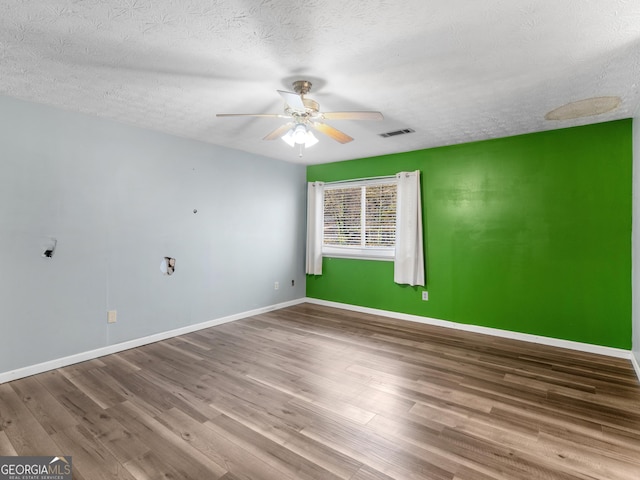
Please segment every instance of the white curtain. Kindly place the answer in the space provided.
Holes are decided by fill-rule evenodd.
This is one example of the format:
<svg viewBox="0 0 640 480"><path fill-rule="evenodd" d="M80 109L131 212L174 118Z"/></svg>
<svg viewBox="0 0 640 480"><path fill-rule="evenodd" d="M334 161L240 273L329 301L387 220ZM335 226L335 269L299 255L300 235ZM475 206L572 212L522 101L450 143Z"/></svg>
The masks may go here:
<svg viewBox="0 0 640 480"><path fill-rule="evenodd" d="M324 210L324 203L323 198L324 186L324 182L308 182L307 203L307 228L306 251L306 274L322 275L322 237Z"/></svg>
<svg viewBox="0 0 640 480"><path fill-rule="evenodd" d="M394 283L424 286L424 259L420 183L420 170L412 172L401 172L396 174L397 184L396 229L396 245L394 267Z"/></svg>

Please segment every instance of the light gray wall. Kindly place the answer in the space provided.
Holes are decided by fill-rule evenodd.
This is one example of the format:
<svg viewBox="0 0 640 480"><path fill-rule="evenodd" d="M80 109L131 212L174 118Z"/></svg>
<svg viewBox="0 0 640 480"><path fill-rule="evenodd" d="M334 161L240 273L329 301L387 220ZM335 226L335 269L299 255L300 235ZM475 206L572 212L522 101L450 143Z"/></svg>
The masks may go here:
<svg viewBox="0 0 640 480"><path fill-rule="evenodd" d="M0 373L189 325L301 298L305 295L304 254L305 196L305 167L126 126L107 120L0 97L0 248L2 272L0 279L1 330ZM162 276L159 266L164 255L177 258L175 275ZM40 256L48 237L57 238L57 249L52 259ZM117 310L118 323L107 325L106 310ZM280 290L274 290L274 281L280 281Z"/></svg>
<svg viewBox="0 0 640 480"><path fill-rule="evenodd" d="M633 218L632 241L632 283L633 287L632 306L632 351L636 362L636 366L640 365L640 119L634 117L633 122ZM640 372L636 373L640 376Z"/></svg>

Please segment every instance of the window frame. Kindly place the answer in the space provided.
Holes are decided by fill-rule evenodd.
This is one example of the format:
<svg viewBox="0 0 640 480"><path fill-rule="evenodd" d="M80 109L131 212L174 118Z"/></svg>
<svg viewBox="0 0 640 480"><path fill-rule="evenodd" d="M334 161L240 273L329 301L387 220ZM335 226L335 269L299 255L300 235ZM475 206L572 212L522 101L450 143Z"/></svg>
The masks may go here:
<svg viewBox="0 0 640 480"><path fill-rule="evenodd" d="M325 213L323 207L322 256L330 258L342 258L372 260L387 261L395 261L395 238L393 247L368 247L363 245L359 246L328 246L324 244L324 228L325 222L324 217ZM324 204L324 196L327 190L346 188L359 188L380 185L388 185L393 184L397 186L397 180L395 176L391 176L372 179L350 180L325 183L323 197L323 206ZM361 207L364 203L365 208L361 216L362 233L364 237L366 221L366 194L363 188ZM397 208L397 196L396 198L396 210Z"/></svg>

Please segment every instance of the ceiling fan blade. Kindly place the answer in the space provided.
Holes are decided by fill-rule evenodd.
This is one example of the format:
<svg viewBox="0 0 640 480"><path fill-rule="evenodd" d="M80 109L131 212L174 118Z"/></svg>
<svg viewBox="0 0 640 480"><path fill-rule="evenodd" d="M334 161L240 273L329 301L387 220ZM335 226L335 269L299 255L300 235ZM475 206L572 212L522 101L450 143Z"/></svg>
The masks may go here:
<svg viewBox="0 0 640 480"><path fill-rule="evenodd" d="M295 110L305 111L305 106L300 95L296 93L278 90L277 91L282 97L285 101L288 106Z"/></svg>
<svg viewBox="0 0 640 480"><path fill-rule="evenodd" d="M273 118L289 118L289 116L280 114L229 114L223 113L225 114L216 114L217 117L223 117L244 116Z"/></svg>
<svg viewBox="0 0 640 480"><path fill-rule="evenodd" d="M263 140L273 140L281 137L294 125L291 121L277 128L263 138Z"/></svg>
<svg viewBox="0 0 640 480"><path fill-rule="evenodd" d="M326 124L322 123L313 123L311 126L315 129L337 141L343 144L347 143L353 140L353 138L342 132Z"/></svg>
<svg viewBox="0 0 640 480"><path fill-rule="evenodd" d="M382 113L375 111L352 111L350 112L324 112L323 115L324 118L330 120L384 120Z"/></svg>

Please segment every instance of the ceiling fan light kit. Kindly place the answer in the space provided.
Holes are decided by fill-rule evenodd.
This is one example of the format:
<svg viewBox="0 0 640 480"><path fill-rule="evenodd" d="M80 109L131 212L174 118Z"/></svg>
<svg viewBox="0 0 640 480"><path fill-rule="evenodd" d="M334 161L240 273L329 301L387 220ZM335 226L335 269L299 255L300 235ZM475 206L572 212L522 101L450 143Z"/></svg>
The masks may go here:
<svg viewBox="0 0 640 480"><path fill-rule="evenodd" d="M281 137L289 146L294 147L297 145L304 145L305 149L315 145L319 140L314 136L312 132L308 130L306 126L302 124L299 124L291 128Z"/></svg>
<svg viewBox="0 0 640 480"><path fill-rule="evenodd" d="M311 130L316 130L343 144L353 141L352 137L341 131L325 123L324 120L383 120L383 115L379 112L374 111L332 112L321 112L319 103L312 99L304 97L312 88L312 83L307 80L299 80L292 83L293 92L278 90L285 103L284 108L284 114L216 114L220 117L245 116L280 118L291 119L288 123L277 128L265 136L263 140L272 140L280 138L292 147L308 148L316 144L318 140Z"/></svg>

